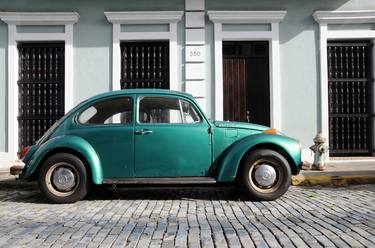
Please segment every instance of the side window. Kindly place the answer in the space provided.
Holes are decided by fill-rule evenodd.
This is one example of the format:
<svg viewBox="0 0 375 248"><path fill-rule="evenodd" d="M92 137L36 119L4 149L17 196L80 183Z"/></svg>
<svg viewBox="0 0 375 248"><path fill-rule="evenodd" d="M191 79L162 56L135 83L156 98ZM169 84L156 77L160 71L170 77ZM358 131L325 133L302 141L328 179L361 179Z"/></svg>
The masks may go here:
<svg viewBox="0 0 375 248"><path fill-rule="evenodd" d="M144 97L140 99L139 114L139 123L153 123L162 124L171 123L175 124L182 123L191 123L200 122L201 118L193 107L189 102L175 98L167 97Z"/></svg>
<svg viewBox="0 0 375 248"><path fill-rule="evenodd" d="M140 100L139 113L139 122L142 123L182 123L182 119L179 102L179 99L175 98L159 97L145 97Z"/></svg>
<svg viewBox="0 0 375 248"><path fill-rule="evenodd" d="M184 100L180 100L182 110L183 114L183 119L184 123L196 123L201 121L201 119L195 108L192 105L192 104Z"/></svg>
<svg viewBox="0 0 375 248"><path fill-rule="evenodd" d="M128 97L123 97L121 98L111 99L98 102L94 104L85 110L81 113L78 119L79 123L84 124L106 125L107 124L127 124L132 122L132 118L133 104L132 98Z"/></svg>

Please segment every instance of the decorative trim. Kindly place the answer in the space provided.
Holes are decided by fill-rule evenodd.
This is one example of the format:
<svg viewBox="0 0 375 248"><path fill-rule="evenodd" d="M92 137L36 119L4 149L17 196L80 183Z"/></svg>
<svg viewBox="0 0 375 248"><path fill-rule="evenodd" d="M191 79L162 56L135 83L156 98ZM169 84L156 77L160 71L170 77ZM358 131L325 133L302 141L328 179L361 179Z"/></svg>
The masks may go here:
<svg viewBox="0 0 375 248"><path fill-rule="evenodd" d="M0 19L8 24L19 25L60 25L73 24L77 22L80 16L77 12L0 12Z"/></svg>
<svg viewBox="0 0 375 248"><path fill-rule="evenodd" d="M178 71L177 62L178 47L177 46L177 22L181 20L184 11L149 11L141 12L135 11L133 12L104 12L104 14L107 18L107 20L113 24L112 60L112 90L120 90L121 88L120 82L121 76L121 59L120 42L128 40L153 40L157 39L162 40L169 40L169 52L170 74L170 90L180 90L180 86L177 84L178 76ZM169 31L163 32L121 32L121 24L165 24L169 23Z"/></svg>
<svg viewBox="0 0 375 248"><path fill-rule="evenodd" d="M215 23L235 23L239 24L250 23L278 23L282 21L286 15L287 11L207 11L210 20Z"/></svg>
<svg viewBox="0 0 375 248"><path fill-rule="evenodd" d="M371 23L375 23L375 10L359 10L357 11L315 11L313 15L315 21L321 24L346 24Z"/></svg>
<svg viewBox="0 0 375 248"><path fill-rule="evenodd" d="M369 23L370 19L373 24L375 21L375 11L316 11L314 14L314 18L319 24L319 40L320 62L320 102L321 100L320 109L320 131L322 132L323 136L327 138L327 144L329 147L329 121L328 84L327 44L328 40L343 39L373 39L375 43L375 31L366 31L353 29L351 30L328 30L328 24L339 24L362 23ZM375 71L375 63L373 63L373 71ZM373 59L375 59L375 50L373 53ZM329 161L329 152L328 150L327 157ZM372 12L374 16L370 18Z"/></svg>
<svg viewBox="0 0 375 248"><path fill-rule="evenodd" d="M132 11L126 12L104 12L105 15L108 21L114 24L147 24L176 23L180 21L183 15L183 11Z"/></svg>
<svg viewBox="0 0 375 248"><path fill-rule="evenodd" d="M199 104L201 108L205 110L206 114L212 112L207 110L206 97L207 93L206 86L207 82L206 78L205 35L205 13L204 8L205 4L205 0L185 0L185 62L184 60L185 68L185 84L184 91L199 99Z"/></svg>
<svg viewBox="0 0 375 248"><path fill-rule="evenodd" d="M20 12L2 12L0 15L0 19L8 24L8 157L10 161L17 158L18 142L18 123L17 119L18 113L18 90L17 86L18 76L18 57L17 42L30 41L61 41L65 42L65 80L64 84L65 90L65 112L68 112L73 106L73 23L78 22L79 14L75 12L48 12L42 13ZM17 25L65 25L65 33L17 33Z"/></svg>
<svg viewBox="0 0 375 248"><path fill-rule="evenodd" d="M222 59L222 40L233 40L237 41L242 40L265 40L269 41L269 45L270 81L270 112L271 126L281 130L281 110L280 67L280 55L279 32L279 22L286 16L286 11L208 11L209 19L214 22L215 64L215 97L214 111L215 119L219 120L223 120L223 82ZM250 24L265 23L271 24L271 31L222 31L222 25L227 23L246 23Z"/></svg>

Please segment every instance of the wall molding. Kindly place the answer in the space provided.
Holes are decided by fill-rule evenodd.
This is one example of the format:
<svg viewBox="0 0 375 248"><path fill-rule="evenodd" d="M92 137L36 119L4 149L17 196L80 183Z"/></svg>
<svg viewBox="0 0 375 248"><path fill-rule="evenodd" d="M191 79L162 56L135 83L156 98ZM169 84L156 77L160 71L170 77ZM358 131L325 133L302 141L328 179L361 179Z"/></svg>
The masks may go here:
<svg viewBox="0 0 375 248"><path fill-rule="evenodd" d="M215 58L215 93L214 110L215 119L219 120L223 120L223 82L222 59L222 42L229 40L239 41L248 40L265 40L269 41L270 67L270 112L271 126L281 129L281 110L280 67L280 55L279 32L279 24L284 18L287 12L283 10L279 11L207 11L209 18L214 24L214 38L215 50L214 54ZM222 25L227 23L244 24L271 24L271 31L223 31Z"/></svg>
<svg viewBox="0 0 375 248"><path fill-rule="evenodd" d="M177 46L177 24L181 19L184 11L132 11L128 12L120 11L118 12L103 12L109 22L113 24L112 59L112 90L120 90L121 88L120 82L121 76L121 59L120 42L128 40L169 40L169 52L170 74L170 90L180 90L180 85L178 85L178 71L177 62L178 47ZM121 32L121 24L169 24L169 31L161 32Z"/></svg>
<svg viewBox="0 0 375 248"><path fill-rule="evenodd" d="M327 138L327 144L329 147L329 120L328 85L328 77L327 46L328 40L343 39L372 39L375 44L375 31L369 30L346 29L340 30L329 30L328 27L331 24L348 24L375 23L375 10L367 11L369 10L360 10L358 11L317 11L313 13L314 18L319 24L319 40L320 62L320 122L320 132L322 132L323 136ZM373 71L375 72L375 62L373 60ZM375 50L373 51L373 59L375 60ZM327 158L329 159L329 152L328 150Z"/></svg>
<svg viewBox="0 0 375 248"><path fill-rule="evenodd" d="M183 15L183 11L121 11L117 12L104 12L105 15L108 21L114 24L155 24L176 23L180 21Z"/></svg>
<svg viewBox="0 0 375 248"><path fill-rule="evenodd" d="M15 25L60 25L73 24L77 22L80 16L77 12L0 12L0 19L4 22L8 24Z"/></svg>
<svg viewBox="0 0 375 248"><path fill-rule="evenodd" d="M186 92L194 96L197 100L201 108L207 113L211 112L207 110L207 94L206 65L205 26L206 28L205 17L206 17L204 9L205 4L205 0L185 0L185 62L184 60L185 68L185 92Z"/></svg>
<svg viewBox="0 0 375 248"><path fill-rule="evenodd" d="M65 80L64 84L65 88L65 112L69 111L73 106L73 24L79 20L79 14L75 12L0 12L0 19L8 24L8 98L8 156L9 160L13 160L17 158L18 144L18 122L17 118L18 114L18 90L17 86L18 76L18 56L17 43L27 41L63 41L65 44ZM65 33L17 33L17 25L38 25L42 26L53 25L65 25Z"/></svg>
<svg viewBox="0 0 375 248"><path fill-rule="evenodd" d="M221 23L232 24L230 23L238 24L253 23L251 24L266 23L278 23L282 21L286 15L287 11L208 11L207 13L211 21L215 23Z"/></svg>
<svg viewBox="0 0 375 248"><path fill-rule="evenodd" d="M352 23L350 24L365 23L375 23L375 10L358 10L356 11L315 11L313 15L315 21L321 24L347 24Z"/></svg>

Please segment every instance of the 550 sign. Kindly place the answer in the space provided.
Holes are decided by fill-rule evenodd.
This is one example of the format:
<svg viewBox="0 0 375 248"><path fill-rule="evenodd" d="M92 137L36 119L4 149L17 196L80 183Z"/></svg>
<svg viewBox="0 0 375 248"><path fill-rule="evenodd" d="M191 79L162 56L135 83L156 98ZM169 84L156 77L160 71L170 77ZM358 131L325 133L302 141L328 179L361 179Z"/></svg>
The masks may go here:
<svg viewBox="0 0 375 248"><path fill-rule="evenodd" d="M186 46L186 52L185 54L186 58L186 62L204 62L204 46Z"/></svg>

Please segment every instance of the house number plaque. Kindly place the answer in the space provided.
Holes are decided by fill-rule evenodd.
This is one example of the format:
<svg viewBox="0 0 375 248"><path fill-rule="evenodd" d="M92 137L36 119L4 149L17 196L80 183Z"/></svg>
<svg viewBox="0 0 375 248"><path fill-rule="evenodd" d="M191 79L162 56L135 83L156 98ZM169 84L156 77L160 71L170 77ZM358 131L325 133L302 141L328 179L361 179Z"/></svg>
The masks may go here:
<svg viewBox="0 0 375 248"><path fill-rule="evenodd" d="M204 62L204 46L187 46L185 47L186 51L186 62Z"/></svg>

